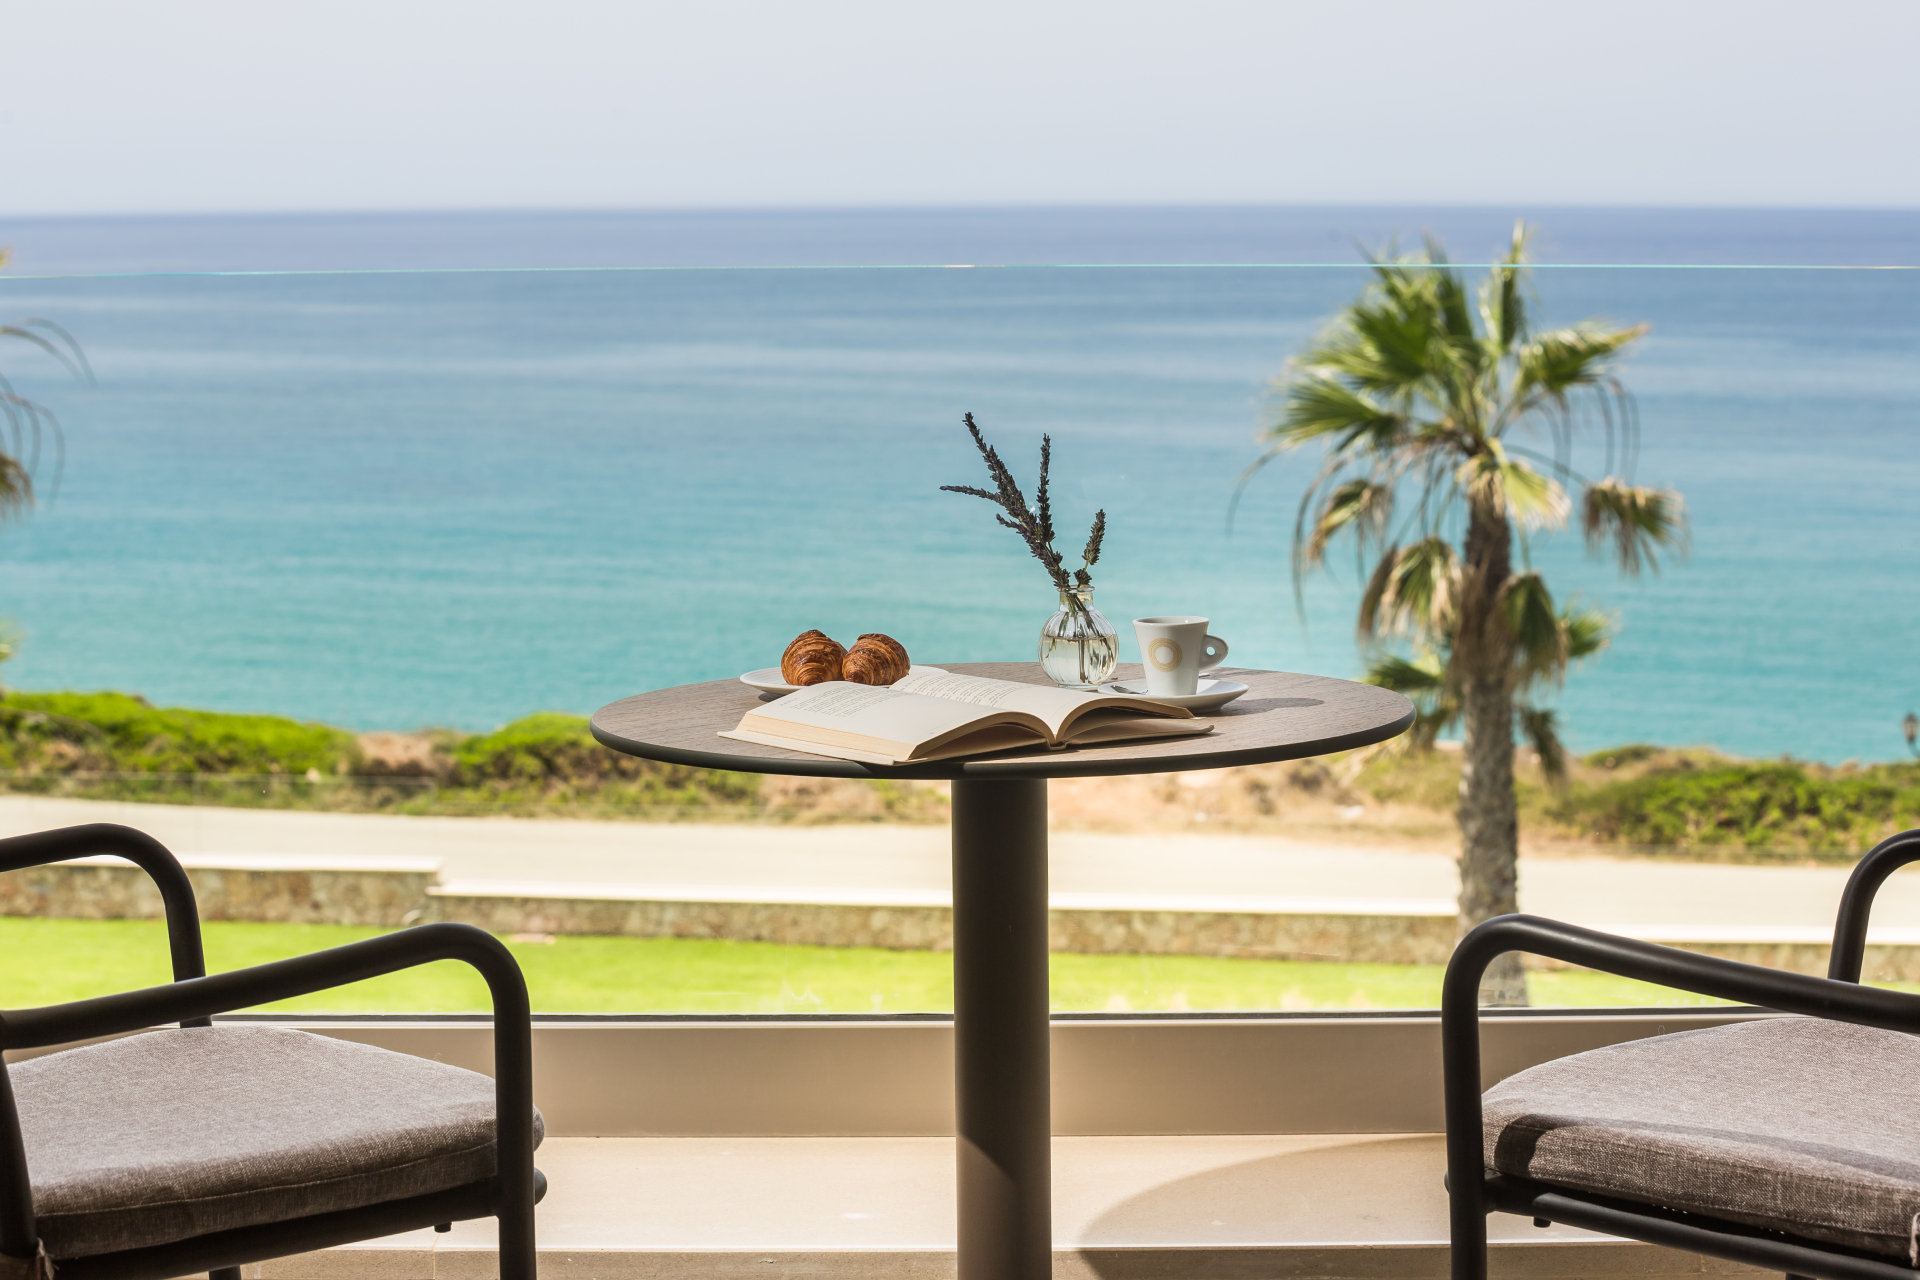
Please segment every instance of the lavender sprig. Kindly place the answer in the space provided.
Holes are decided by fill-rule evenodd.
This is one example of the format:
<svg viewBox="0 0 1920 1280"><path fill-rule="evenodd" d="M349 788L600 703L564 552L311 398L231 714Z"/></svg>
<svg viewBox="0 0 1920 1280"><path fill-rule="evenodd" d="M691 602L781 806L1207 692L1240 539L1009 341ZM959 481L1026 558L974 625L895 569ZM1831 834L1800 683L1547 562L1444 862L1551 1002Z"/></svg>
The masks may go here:
<svg viewBox="0 0 1920 1280"><path fill-rule="evenodd" d="M1091 528L1089 538L1083 551L1083 567L1075 571L1075 578L1080 586L1086 587L1091 585L1089 570L1098 560L1106 528L1106 520L1104 508L1097 512Z"/></svg>
<svg viewBox="0 0 1920 1280"><path fill-rule="evenodd" d="M995 449L986 440L969 412L962 419L987 466L994 490L962 485L942 485L941 490L982 498L999 506L1004 514L996 512L996 522L1020 533L1030 552L1046 567L1057 589L1070 597L1074 586L1091 587L1089 569L1097 561L1105 531L1104 509L1096 515L1083 556L1083 566L1069 575L1063 568L1061 555L1052 545L1055 536L1050 503L1051 440L1043 434L1039 482L1036 492L1037 511L1029 507L1025 496Z"/></svg>
<svg viewBox="0 0 1920 1280"><path fill-rule="evenodd" d="M1097 563L1106 529L1106 519L1104 508L1097 512L1091 528L1089 538L1083 551L1083 561L1089 567Z"/></svg>
<svg viewBox="0 0 1920 1280"><path fill-rule="evenodd" d="M1051 447L1049 435L1043 434L1040 462L1039 479L1036 496L1037 500L1039 530L1042 540L1050 546L1054 539L1054 532L1051 516L1049 489L1049 478Z"/></svg>

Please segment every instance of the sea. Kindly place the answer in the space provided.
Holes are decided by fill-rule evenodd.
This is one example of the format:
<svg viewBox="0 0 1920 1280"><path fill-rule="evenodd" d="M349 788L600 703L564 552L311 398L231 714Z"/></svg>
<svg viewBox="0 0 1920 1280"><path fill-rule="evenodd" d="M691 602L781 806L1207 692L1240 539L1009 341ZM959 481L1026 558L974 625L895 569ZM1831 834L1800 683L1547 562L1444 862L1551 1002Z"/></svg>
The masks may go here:
<svg viewBox="0 0 1920 1280"><path fill-rule="evenodd" d="M1144 614L1203 614L1240 665L1356 676L1366 660L1353 634L1359 571L1346 549L1297 582L1290 553L1299 499L1319 459L1282 457L1253 472L1288 358L1368 283L1364 254L1436 237L1470 278L1504 247L1517 215L1538 224L1531 289L1538 324L1597 318L1652 326L1620 371L1638 409L1636 450L1588 420L1570 461L1580 475L1620 474L1685 494L1691 546L1637 579L1589 554L1576 529L1535 533L1523 550L1557 593L1611 612L1617 635L1552 696L1576 751L1646 742L1837 762L1905 757L1900 718L1920 703L1920 214L1913 211L1407 207L725 210L0 218L13 258L0 280L0 320L49 319L74 335L93 372L80 380L25 343L0 340L0 373L59 418L40 442L38 506L0 531L0 607L19 643L0 679L15 689L125 689L159 704L279 714L360 729L488 728L541 709L584 713L639 691L772 666L797 631L889 632L922 662L1029 659L1055 600L1043 571L981 501L939 489L985 478L960 419L969 411L1027 484L1051 435L1055 521L1074 550L1096 509L1109 517L1095 598L1136 658L1128 620Z"/></svg>

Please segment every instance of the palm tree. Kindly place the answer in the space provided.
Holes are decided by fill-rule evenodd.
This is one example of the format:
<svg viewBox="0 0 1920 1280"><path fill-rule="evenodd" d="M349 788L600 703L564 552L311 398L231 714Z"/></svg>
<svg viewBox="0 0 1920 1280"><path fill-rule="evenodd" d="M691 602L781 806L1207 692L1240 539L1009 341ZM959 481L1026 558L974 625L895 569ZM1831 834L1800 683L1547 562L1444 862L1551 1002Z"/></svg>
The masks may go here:
<svg viewBox="0 0 1920 1280"><path fill-rule="evenodd" d="M1535 334L1522 295L1529 227L1517 224L1509 252L1473 296L1433 239L1419 255L1374 255L1370 287L1319 335L1276 382L1277 415L1265 434L1270 447L1243 479L1280 453L1324 447L1325 462L1301 501L1294 536L1294 577L1321 566L1335 537L1350 535L1367 582L1357 618L1359 638L1375 655L1371 679L1416 697L1423 740L1456 722L1462 727L1460 930L1517 908L1517 816L1513 776L1516 729L1531 740L1550 771L1563 761L1554 720L1536 697L1608 641L1609 620L1593 610L1559 607L1528 557L1528 534L1565 525L1572 511L1569 486L1581 491L1581 521L1590 549L1608 551L1626 574L1656 567L1656 548L1681 549L1685 535L1684 503L1676 492L1635 486L1611 473L1630 470L1637 434L1632 401L1614 371L1617 359L1648 327L1612 328L1592 321ZM1482 998L1493 1005L1527 1003L1519 956L1510 954L1488 970ZM1570 467L1574 437L1591 426L1605 436L1607 475L1589 480ZM1413 645L1411 658L1384 651L1395 637Z"/></svg>

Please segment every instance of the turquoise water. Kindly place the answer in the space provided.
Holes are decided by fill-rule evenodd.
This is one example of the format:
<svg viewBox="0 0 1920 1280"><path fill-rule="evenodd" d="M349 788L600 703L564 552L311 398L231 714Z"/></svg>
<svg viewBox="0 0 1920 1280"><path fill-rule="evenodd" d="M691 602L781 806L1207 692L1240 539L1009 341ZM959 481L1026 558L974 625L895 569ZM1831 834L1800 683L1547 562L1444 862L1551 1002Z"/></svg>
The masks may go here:
<svg viewBox="0 0 1920 1280"><path fill-rule="evenodd" d="M798 630L892 632L924 661L1027 658L1051 602L1043 574L982 503L936 490L981 479L958 419L970 409L1027 476L1041 431L1055 435L1058 519L1076 529L1102 504L1112 523L1095 601L1116 620L1163 612L1206 613L1243 664L1354 674L1352 571L1310 581L1296 614L1286 548L1306 461L1271 468L1251 484L1230 537L1224 519L1235 476L1254 458L1267 379L1365 277L1351 262L1350 236L1422 225L1411 213L1374 210L1286 214L1149 211L1067 215L766 214L753 218L174 219L8 224L21 276L0 279L0 316L55 316L83 340L100 380L82 389L19 351L4 369L66 422L65 466L56 499L0 537L0 608L25 634L9 684L138 690L157 702L269 711L363 727L489 726L539 708L585 711L630 692L769 665ZM1562 266L1535 277L1547 319L1650 320L1655 330L1626 370L1644 423L1637 479L1683 489L1694 516L1692 556L1652 579L1623 582L1563 533L1532 548L1554 585L1619 613L1620 639L1571 681L1562 701L1571 736L1584 749L1641 739L1834 760L1902 755L1899 716L1920 702L1914 496L1920 489L1920 272L1711 269L1709 262L1916 262L1914 215L1561 213L1558 261L1695 263L1684 270ZM1288 260L1312 265L728 270L713 264L1033 260L1082 242L1108 262ZM581 264L683 266L679 270L28 278L38 272ZM1445 211L1433 219L1466 259L1496 243L1504 214ZM1575 465L1604 469L1599 438Z"/></svg>

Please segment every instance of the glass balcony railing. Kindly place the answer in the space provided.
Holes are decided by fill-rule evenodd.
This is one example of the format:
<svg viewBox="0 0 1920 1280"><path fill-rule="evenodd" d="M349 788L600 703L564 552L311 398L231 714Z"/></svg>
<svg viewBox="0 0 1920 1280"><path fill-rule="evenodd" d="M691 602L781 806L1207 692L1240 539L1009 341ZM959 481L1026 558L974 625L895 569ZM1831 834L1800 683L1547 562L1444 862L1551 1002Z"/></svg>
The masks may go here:
<svg viewBox="0 0 1920 1280"><path fill-rule="evenodd" d="M1369 214L1296 265L1129 265L1124 256L1181 243L1179 226L1107 227L1103 266L1025 265L1017 227L972 241L950 227L790 227L789 253L684 232L683 252L626 252L613 234L527 251L538 271L419 269L386 240L366 271L146 275L75 271L0 275L0 319L51 318L85 350L91 382L22 343L0 353L12 390L59 415L43 435L36 509L0 534L15 655L0 672L0 825L9 832L101 818L148 828L195 864L213 965L224 968L434 918L474 919L511 939L544 1011L901 1014L951 1009L944 785L788 780L651 765L611 755L587 737L582 716L627 694L768 667L800 630L896 635L918 661L1026 660L1055 599L1042 569L973 502L938 487L983 482L959 418L971 411L1026 481L1050 433L1054 509L1064 529L1108 513L1096 602L1119 622L1147 613L1205 614L1243 665L1358 677L1384 652L1419 659L1413 640L1357 645L1353 629L1377 547L1342 541L1296 582L1297 509L1323 458L1315 445L1245 477L1285 399L1274 380L1375 278L1346 244L1393 230ZM1515 541L1515 565L1607 619L1609 643L1530 695L1555 714L1569 769L1554 779L1522 741L1516 771L1524 909L1768 963L1816 968L1847 866L1881 834L1920 824L1920 775L1900 722L1920 701L1908 654L1920 619L1911 495L1920 484L1920 274L1906 241L1756 214L1737 226L1575 223L1523 286L1537 331L1591 318L1649 327L1616 367L1625 398L1515 426L1512 453L1570 490L1611 474L1685 495L1688 551L1628 577L1544 507ZM1431 1009L1456 928L1458 731L1435 744L1204 773L1053 784L1054 1003L1063 1012ZM0 889L0 1005L164 979L160 928L111 867ZM481 1007L465 976L427 971L312 998L298 1008L412 1011ZM1886 890L1868 977L1919 984L1920 891ZM1542 1006L1665 1003L1690 998L1575 970L1534 969L1529 996ZM898 258L962 240L1016 266L867 266L827 260L857 232ZM1492 223L1448 230L1468 287L1483 279ZM1224 263L1255 234L1240 225L1192 233ZM1411 457L1390 544L1416 528ZM1581 234L1606 248L1603 265L1568 260ZM1057 248L1069 233L1037 226L1028 241Z"/></svg>

